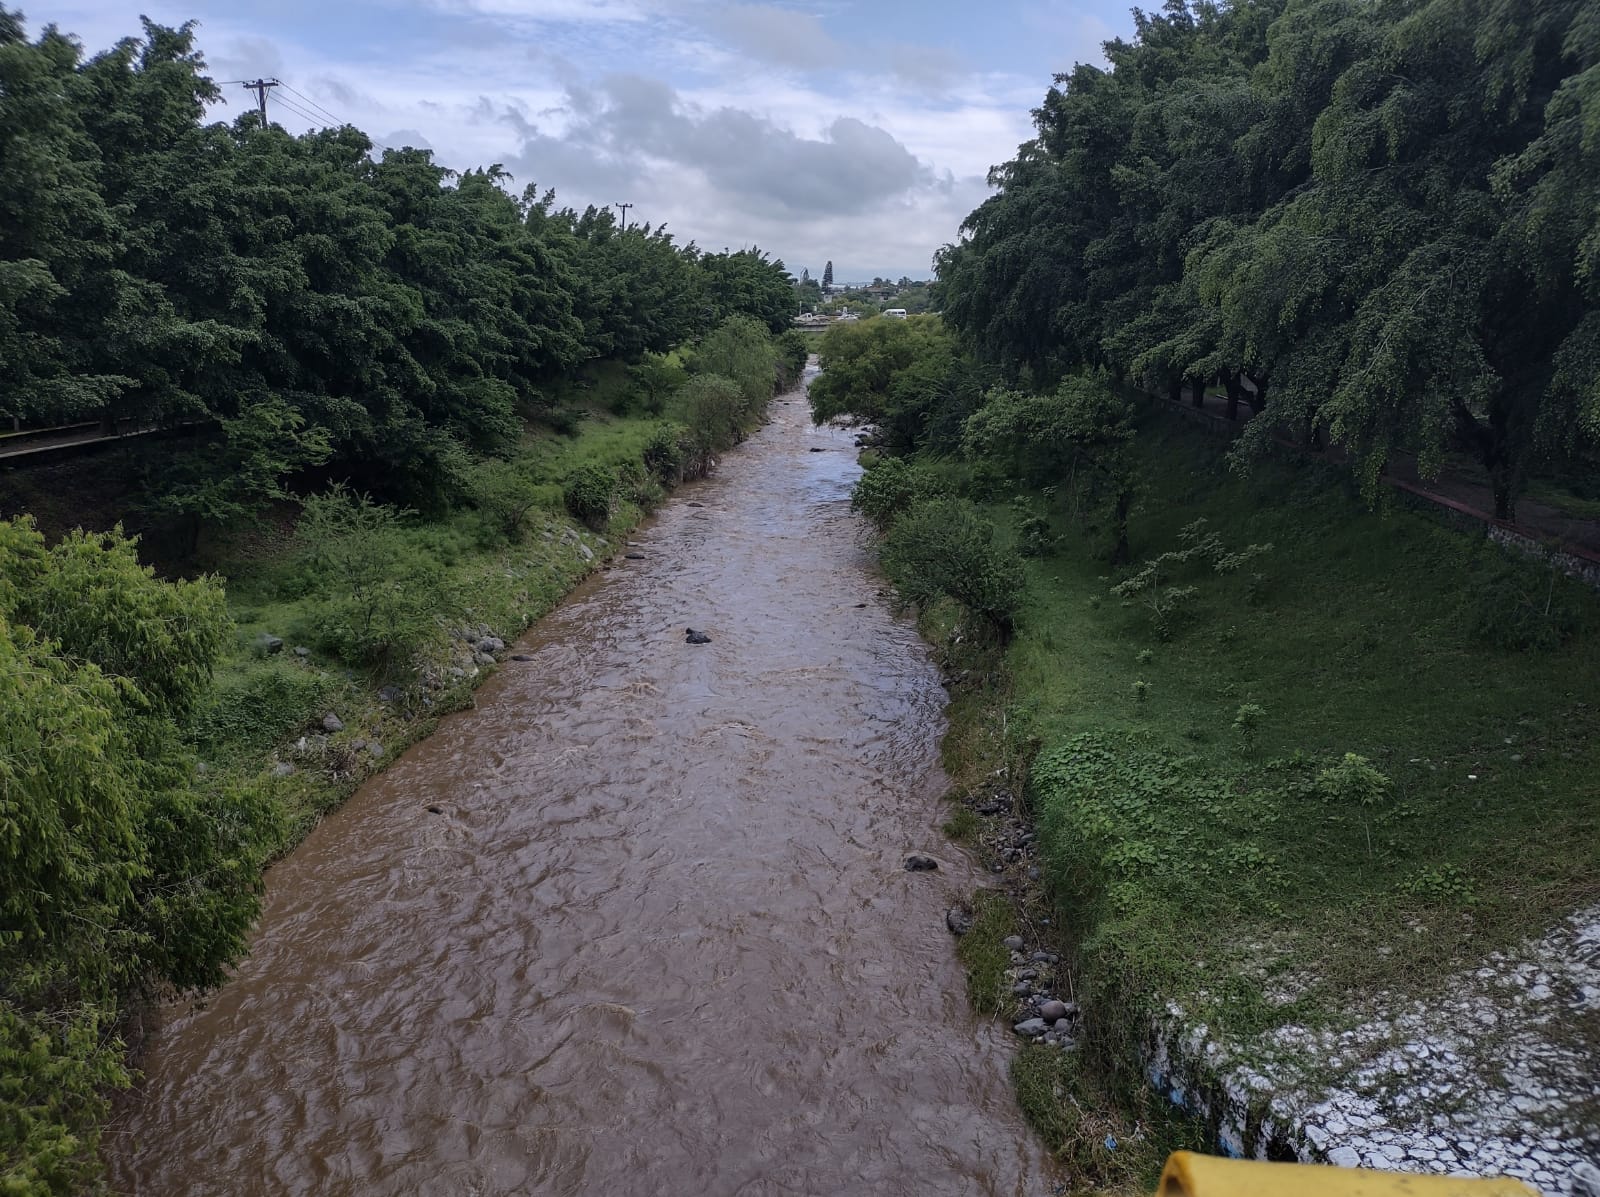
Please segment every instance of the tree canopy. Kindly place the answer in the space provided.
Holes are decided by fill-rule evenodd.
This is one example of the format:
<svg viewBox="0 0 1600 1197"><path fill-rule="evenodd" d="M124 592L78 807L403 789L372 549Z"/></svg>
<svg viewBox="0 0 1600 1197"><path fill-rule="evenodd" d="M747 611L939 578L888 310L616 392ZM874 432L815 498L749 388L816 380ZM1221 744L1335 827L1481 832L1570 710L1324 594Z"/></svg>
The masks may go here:
<svg viewBox="0 0 1600 1197"><path fill-rule="evenodd" d="M1082 64L1057 78L1034 115L1036 135L990 177L996 191L966 219L961 241L940 251L936 299L950 325L983 358L1040 387L1088 366L1170 391L1217 384L1270 417L1253 423L1252 438L1283 426L1348 447L1369 486L1394 452L1412 453L1429 470L1450 450L1472 453L1490 477L1500 515L1508 514L1530 463L1600 439L1600 26L1584 0L1528 6L1504 0L1254 0L1233 4L1170 0L1156 15L1135 11L1135 38L1106 43L1109 71Z"/></svg>

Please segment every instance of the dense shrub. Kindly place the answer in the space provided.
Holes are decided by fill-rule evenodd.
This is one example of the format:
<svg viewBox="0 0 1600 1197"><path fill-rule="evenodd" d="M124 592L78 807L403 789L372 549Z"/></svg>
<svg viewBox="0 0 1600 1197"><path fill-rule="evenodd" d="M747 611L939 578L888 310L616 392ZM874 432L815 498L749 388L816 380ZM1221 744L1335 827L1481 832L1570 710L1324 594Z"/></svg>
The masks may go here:
<svg viewBox="0 0 1600 1197"><path fill-rule="evenodd" d="M662 414L666 400L686 381L687 374L683 367L667 356L651 355L643 362L629 370L629 388L619 393L618 414L626 414L636 411L655 416Z"/></svg>
<svg viewBox="0 0 1600 1197"><path fill-rule="evenodd" d="M933 498L937 493L933 475L927 470L899 456L878 459L864 471L852 490L851 508L865 517L880 531L887 530L898 517L915 505Z"/></svg>
<svg viewBox="0 0 1600 1197"><path fill-rule="evenodd" d="M512 544L520 543L525 536L527 516L539 503L539 489L523 470L507 462L489 461L480 466L474 476L472 487L473 502L496 533Z"/></svg>
<svg viewBox="0 0 1600 1197"><path fill-rule="evenodd" d="M579 468L564 486L563 497L567 511L577 520L598 531L604 529L610 520L617 484L615 471L595 463Z"/></svg>
<svg viewBox="0 0 1600 1197"><path fill-rule="evenodd" d="M885 545L883 559L885 567L907 600L922 606L944 597L952 599L1005 638L1012 632L1024 582L1022 566L1016 555L997 544L994 525L982 517L970 502L959 499L941 499L915 506L893 525Z"/></svg>
<svg viewBox="0 0 1600 1197"><path fill-rule="evenodd" d="M780 373L783 386L788 387L796 385L802 377L811 351L811 345L806 335L792 328L783 333L777 340Z"/></svg>
<svg viewBox="0 0 1600 1197"><path fill-rule="evenodd" d="M410 513L338 487L306 499L296 536L309 563L321 573L325 600L315 607L304 636L349 663L397 675L413 671L425 650L443 638L443 619L455 606L439 562L430 555L418 554L405 535L402 522Z"/></svg>
<svg viewBox="0 0 1600 1197"><path fill-rule="evenodd" d="M673 425L664 424L653 432L643 451L643 461L650 473L664 485L669 487L675 485L682 480L688 455L683 431Z"/></svg>
<svg viewBox="0 0 1600 1197"><path fill-rule="evenodd" d="M700 373L720 376L733 381L743 402L736 421L741 432L754 427L762 419L777 382L778 350L766 329L760 322L749 317L737 316L726 320L704 339L694 355L694 367Z"/></svg>
<svg viewBox="0 0 1600 1197"><path fill-rule="evenodd" d="M282 741L317 716L331 687L312 670L277 659L253 663L241 672L223 677L209 690L184 727L196 747L209 756L265 750Z"/></svg>
<svg viewBox="0 0 1600 1197"><path fill-rule="evenodd" d="M1483 550L1493 558L1469 601L1468 620L1475 637L1490 646L1510 651L1547 652L1560 648L1582 626L1581 606L1573 592L1575 585L1551 567L1541 569L1524 562L1508 560L1497 547Z"/></svg>
<svg viewBox="0 0 1600 1197"><path fill-rule="evenodd" d="M240 952L257 907L261 845L272 840L271 811L228 791L202 791L176 729L207 687L229 628L220 588L211 578L178 584L161 581L137 561L134 544L119 533L70 536L49 550L30 521L0 522L0 1000L0 1188L9 1194L66 1193L90 1187L96 1174L95 1139L106 1088L126 1081L115 1030L118 1007L131 996L164 984L182 988L215 983Z"/></svg>
<svg viewBox="0 0 1600 1197"><path fill-rule="evenodd" d="M539 418L559 435L569 437L578 436L584 416L583 410L572 408L556 408L541 412Z"/></svg>
<svg viewBox="0 0 1600 1197"><path fill-rule="evenodd" d="M678 399L687 429L685 469L688 476L703 476L714 466L717 454L732 445L739 437L743 397L736 383L721 375L703 374L693 378L680 390Z"/></svg>

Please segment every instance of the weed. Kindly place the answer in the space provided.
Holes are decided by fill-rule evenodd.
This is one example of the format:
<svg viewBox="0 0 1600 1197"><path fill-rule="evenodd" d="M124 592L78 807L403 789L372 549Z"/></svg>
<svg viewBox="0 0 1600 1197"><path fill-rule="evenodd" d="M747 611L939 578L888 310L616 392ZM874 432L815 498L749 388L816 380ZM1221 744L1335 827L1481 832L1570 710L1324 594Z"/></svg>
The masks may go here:
<svg viewBox="0 0 1600 1197"><path fill-rule="evenodd" d="M963 805L957 805L942 826L943 833L949 838L954 841L970 844L975 842L981 825L978 816L969 808Z"/></svg>
<svg viewBox="0 0 1600 1197"><path fill-rule="evenodd" d="M567 511L578 521L597 531L604 530L610 519L617 486L616 471L599 465L587 465L580 468L565 484L563 498Z"/></svg>
<svg viewBox="0 0 1600 1197"><path fill-rule="evenodd" d="M1009 952L1001 941L1017 932L1018 923L1010 900L1003 892L980 888L972 896L973 925L957 944L957 954L966 971L969 996L975 1009L988 1016L996 1016L1009 1007L1012 1000L1007 972L1010 964Z"/></svg>
<svg viewBox="0 0 1600 1197"><path fill-rule="evenodd" d="M1256 703L1244 703L1236 709L1232 723L1232 728L1239 738L1244 751L1252 755L1256 749L1260 725L1265 716L1265 709Z"/></svg>

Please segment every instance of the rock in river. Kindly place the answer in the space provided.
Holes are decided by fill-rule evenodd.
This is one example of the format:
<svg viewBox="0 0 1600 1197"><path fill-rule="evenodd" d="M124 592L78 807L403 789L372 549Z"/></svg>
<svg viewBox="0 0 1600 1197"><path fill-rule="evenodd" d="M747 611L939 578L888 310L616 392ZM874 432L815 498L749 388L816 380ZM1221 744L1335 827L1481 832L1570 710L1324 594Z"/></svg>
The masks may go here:
<svg viewBox="0 0 1600 1197"><path fill-rule="evenodd" d="M531 662L535 658L529 654L519 653L512 655L510 659L515 662Z"/></svg>
<svg viewBox="0 0 1600 1197"><path fill-rule="evenodd" d="M951 933L959 937L969 932L973 924L973 917L970 911L962 907L952 907L947 912L946 919L947 927Z"/></svg>
<svg viewBox="0 0 1600 1197"><path fill-rule="evenodd" d="M938 869L938 863L930 857L919 855L912 855L907 857L904 866L907 871L932 871Z"/></svg>
<svg viewBox="0 0 1600 1197"><path fill-rule="evenodd" d="M1014 1032L1026 1038L1034 1038L1045 1034L1048 1026L1042 1018L1030 1018L1014 1025Z"/></svg>
<svg viewBox="0 0 1600 1197"><path fill-rule="evenodd" d="M686 643L693 644L705 644L711 642L711 638L703 632L695 630L691 627L686 629L685 637Z"/></svg>

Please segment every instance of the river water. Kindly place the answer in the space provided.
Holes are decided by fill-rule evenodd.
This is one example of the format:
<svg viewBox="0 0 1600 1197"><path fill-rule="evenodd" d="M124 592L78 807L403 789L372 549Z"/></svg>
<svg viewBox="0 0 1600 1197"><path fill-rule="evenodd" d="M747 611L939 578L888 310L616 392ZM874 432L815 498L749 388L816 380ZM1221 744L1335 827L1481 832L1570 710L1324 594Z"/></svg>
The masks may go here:
<svg viewBox="0 0 1600 1197"><path fill-rule="evenodd" d="M847 499L857 468L848 434L812 427L802 392L775 401L772 422L725 460L716 478L685 488L635 539L645 560L622 561L591 579L518 645L534 661L508 664L479 691L477 709L459 714L364 787L273 870L251 954L228 985L200 1006L171 1011L141 1060L148 1078L109 1129L104 1148L116 1189L137 1194L1022 1194L1042 1191L1042 1163L1006 1083L1004 1033L970 1015L943 911L973 878L971 864L938 834L942 687L912 626L888 611ZM936 856L938 873L905 872L909 852ZM685 644L688 625L708 631L712 644Z"/></svg>

